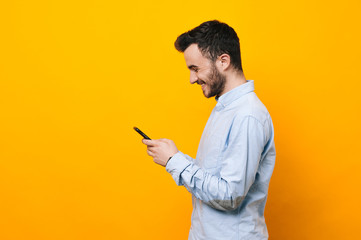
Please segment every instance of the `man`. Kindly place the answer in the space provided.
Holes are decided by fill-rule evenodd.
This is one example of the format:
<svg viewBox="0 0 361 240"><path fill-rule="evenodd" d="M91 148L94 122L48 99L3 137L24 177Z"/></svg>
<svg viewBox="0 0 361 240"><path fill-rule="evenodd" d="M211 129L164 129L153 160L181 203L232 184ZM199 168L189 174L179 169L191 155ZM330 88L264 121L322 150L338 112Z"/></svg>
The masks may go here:
<svg viewBox="0 0 361 240"><path fill-rule="evenodd" d="M196 158L193 159L179 151L173 141L167 139L151 140L142 140L147 146L147 152L157 164L164 165L177 184L185 186L192 195L193 209L191 227L189 234L189 240L236 240L244 239L261 240L268 239L268 233L264 217L264 211L269 185L275 162L274 130L271 118L266 108L254 93L254 81L246 80L242 69L238 36L233 29L226 24L215 20L206 22L178 37L175 43L176 50L184 53L185 60L190 72L190 83L201 85L204 96L208 98L215 96L217 103L211 114L203 132Z"/></svg>

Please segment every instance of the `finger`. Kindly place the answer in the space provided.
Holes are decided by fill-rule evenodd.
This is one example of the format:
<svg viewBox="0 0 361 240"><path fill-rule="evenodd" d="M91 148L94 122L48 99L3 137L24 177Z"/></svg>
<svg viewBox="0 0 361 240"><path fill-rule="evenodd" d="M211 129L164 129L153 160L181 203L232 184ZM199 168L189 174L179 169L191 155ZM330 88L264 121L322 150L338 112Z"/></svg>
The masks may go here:
<svg viewBox="0 0 361 240"><path fill-rule="evenodd" d="M153 140L142 139L144 140L142 140L143 144L144 144L148 146L155 146L155 144Z"/></svg>
<svg viewBox="0 0 361 240"><path fill-rule="evenodd" d="M147 152L148 155L153 157L154 155L154 153L148 149Z"/></svg>
<svg viewBox="0 0 361 240"><path fill-rule="evenodd" d="M147 149L151 151L152 152L154 152L156 148L156 147L151 146L147 146Z"/></svg>

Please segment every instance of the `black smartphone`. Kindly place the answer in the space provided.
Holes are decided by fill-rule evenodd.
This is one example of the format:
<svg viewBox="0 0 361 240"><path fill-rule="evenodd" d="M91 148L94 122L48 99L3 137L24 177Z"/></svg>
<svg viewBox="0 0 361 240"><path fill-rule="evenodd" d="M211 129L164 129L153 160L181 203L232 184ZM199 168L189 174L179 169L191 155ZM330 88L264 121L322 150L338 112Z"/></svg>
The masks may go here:
<svg viewBox="0 0 361 240"><path fill-rule="evenodd" d="M151 140L151 138L150 138L144 133L139 129L137 127L133 127L133 129L146 139Z"/></svg>

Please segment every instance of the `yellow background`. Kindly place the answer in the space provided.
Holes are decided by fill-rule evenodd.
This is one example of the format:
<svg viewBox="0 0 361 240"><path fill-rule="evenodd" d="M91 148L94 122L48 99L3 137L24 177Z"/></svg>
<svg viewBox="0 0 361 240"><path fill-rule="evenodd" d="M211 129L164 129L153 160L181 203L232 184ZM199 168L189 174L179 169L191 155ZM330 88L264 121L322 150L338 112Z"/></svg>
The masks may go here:
<svg viewBox="0 0 361 240"><path fill-rule="evenodd" d="M353 0L335 1L175 1L122 1L108 0L78 1L2 0L0 4L0 240L27 239L67 239L187 239L190 224L191 196L183 187L177 187L170 175L147 156L140 137L131 127L137 126L153 138L172 138L180 150L194 157L203 128L216 100L204 98L200 87L189 85L189 74L182 55L174 49L173 43L178 35L207 20L218 19L231 25L240 36L243 65L246 78L255 80L255 91L271 113L275 126L277 158L265 213L271 239L358 239L360 234L361 192L360 134L361 96L360 1Z"/></svg>

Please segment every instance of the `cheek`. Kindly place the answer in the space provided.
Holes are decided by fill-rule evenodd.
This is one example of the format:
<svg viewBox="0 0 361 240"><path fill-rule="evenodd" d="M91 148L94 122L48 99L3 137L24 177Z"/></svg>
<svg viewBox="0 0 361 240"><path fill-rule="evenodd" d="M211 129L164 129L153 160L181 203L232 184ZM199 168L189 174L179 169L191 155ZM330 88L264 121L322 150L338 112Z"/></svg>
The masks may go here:
<svg viewBox="0 0 361 240"><path fill-rule="evenodd" d="M203 81L207 83L210 81L209 74L198 74L198 78Z"/></svg>

